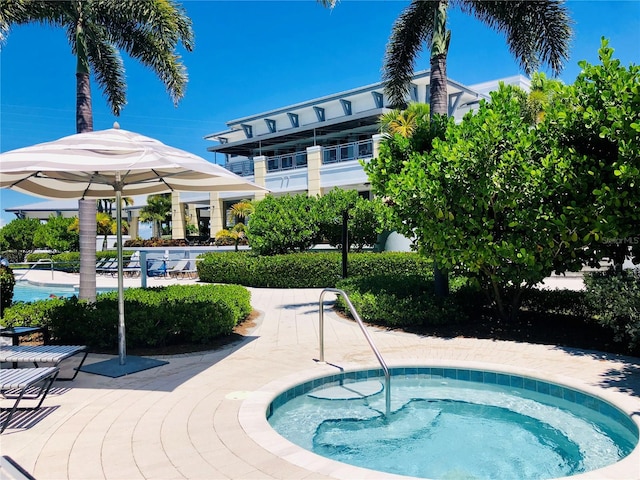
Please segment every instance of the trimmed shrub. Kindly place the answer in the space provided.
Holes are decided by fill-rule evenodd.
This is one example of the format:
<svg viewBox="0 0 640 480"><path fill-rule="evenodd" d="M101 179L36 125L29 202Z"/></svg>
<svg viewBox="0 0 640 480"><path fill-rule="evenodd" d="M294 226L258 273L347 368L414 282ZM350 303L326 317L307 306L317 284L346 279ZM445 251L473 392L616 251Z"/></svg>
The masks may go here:
<svg viewBox="0 0 640 480"><path fill-rule="evenodd" d="M451 282L451 295L445 298L436 297L433 280L425 276L416 275L396 274L349 278L338 282L336 287L345 291L362 319L367 322L392 327L412 328L428 325L436 325L462 322L468 320L468 314L464 306L469 300L470 287L466 286L466 279L461 279ZM337 307L346 313L350 312L342 296L338 296Z"/></svg>
<svg viewBox="0 0 640 480"><path fill-rule="evenodd" d="M544 314L548 314L567 315L577 317L589 318L591 315L585 299L585 292L562 289L558 290L544 289L530 289L523 295L522 302L522 306L523 310Z"/></svg>
<svg viewBox="0 0 640 480"><path fill-rule="evenodd" d="M126 289L124 293L127 344L130 348L157 347L183 343L198 344L207 344L217 337L230 334L235 326L251 313L250 294L245 288L237 285L170 285L172 286L143 289ZM117 291L97 295L96 304L79 301L76 297L15 304L7 309L5 319L7 325L30 325L47 327L53 342L64 344L85 344L95 349L110 350L117 346L118 307Z"/></svg>
<svg viewBox="0 0 640 480"><path fill-rule="evenodd" d="M596 272L585 275L584 280L586 288L585 296L586 302L597 322L613 330L615 341L627 343L632 350L640 346L640 270L629 270L617 271L612 270L605 272Z"/></svg>
<svg viewBox="0 0 640 480"><path fill-rule="evenodd" d="M312 252L267 256L257 256L249 252L217 252L201 255L197 265L199 277L203 282L216 283L229 283L255 287L284 288L321 288L334 287L342 277L342 257L340 252ZM432 266L430 261L414 253L395 252L391 253L349 253L348 258L348 276L368 276L384 274L413 274L425 276L431 276Z"/></svg>

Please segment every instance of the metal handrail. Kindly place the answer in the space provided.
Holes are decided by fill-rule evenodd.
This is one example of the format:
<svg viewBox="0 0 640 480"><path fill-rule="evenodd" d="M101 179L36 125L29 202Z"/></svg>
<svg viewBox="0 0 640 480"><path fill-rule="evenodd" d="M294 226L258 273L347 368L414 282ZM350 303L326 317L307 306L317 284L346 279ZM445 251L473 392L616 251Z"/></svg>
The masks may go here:
<svg viewBox="0 0 640 480"><path fill-rule="evenodd" d="M24 278L28 273L39 265L45 264L49 264L51 272L52 280L54 279L54 264L53 260L41 258L42 259L39 259L35 262L19 262L19 264L23 265L27 265L31 264L31 265L27 271L23 274L21 278L24 279Z"/></svg>
<svg viewBox="0 0 640 480"><path fill-rule="evenodd" d="M385 378L385 407L386 417L390 412L390 402L391 398L390 389L390 373L386 363L374 343L355 308L347 295L343 290L332 288L326 288L320 293L319 308L319 330L320 352L319 361L324 363L324 308L323 299L326 292L331 292L341 295L344 299L354 319L355 319L374 353L383 370Z"/></svg>

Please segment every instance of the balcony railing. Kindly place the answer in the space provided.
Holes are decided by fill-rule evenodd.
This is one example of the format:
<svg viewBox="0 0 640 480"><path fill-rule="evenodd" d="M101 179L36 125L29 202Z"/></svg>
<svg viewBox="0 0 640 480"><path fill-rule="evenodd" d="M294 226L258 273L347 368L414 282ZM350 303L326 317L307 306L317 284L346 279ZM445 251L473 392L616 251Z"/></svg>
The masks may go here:
<svg viewBox="0 0 640 480"><path fill-rule="evenodd" d="M253 160L249 159L250 160L246 160L238 162L228 162L225 167L228 170L240 176L249 176L254 175L254 164Z"/></svg>
<svg viewBox="0 0 640 480"><path fill-rule="evenodd" d="M353 160L369 158L373 157L373 141L370 139L357 142L350 143L329 147L324 147L323 154L323 164L328 164Z"/></svg>
<svg viewBox="0 0 640 480"><path fill-rule="evenodd" d="M348 143L335 146L324 147L322 164L329 164L354 160L372 158L373 154L373 140L370 139L357 142ZM298 152L269 157L267 159L267 173L290 170L307 167L307 155L306 151ZM249 176L254 175L254 165L253 160L242 160L244 161L230 162L225 166L228 170L241 176Z"/></svg>
<svg viewBox="0 0 640 480"><path fill-rule="evenodd" d="M306 151L302 151L278 156L268 157L267 164L267 172L271 172L282 171L300 168L307 168L307 155Z"/></svg>

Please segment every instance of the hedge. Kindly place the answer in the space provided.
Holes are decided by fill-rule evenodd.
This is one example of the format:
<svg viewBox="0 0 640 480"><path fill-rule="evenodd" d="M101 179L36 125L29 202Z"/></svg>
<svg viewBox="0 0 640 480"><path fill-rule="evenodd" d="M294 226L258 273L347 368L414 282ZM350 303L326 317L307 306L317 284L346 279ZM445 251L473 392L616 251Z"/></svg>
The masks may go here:
<svg viewBox="0 0 640 480"><path fill-rule="evenodd" d="M583 277L586 288L585 295L586 303L597 322L611 329L614 333L616 341L626 343L630 349L640 349L640 269L632 270L597 272L588 274Z"/></svg>
<svg viewBox="0 0 640 480"><path fill-rule="evenodd" d="M312 252L267 256L257 256L250 252L221 252L202 254L197 265L200 281L212 283L231 283L254 287L285 288L323 288L334 287L342 278L342 257L340 252ZM417 275L429 278L432 274L432 262L417 254L403 252L367 253L349 253L348 258L348 277L380 275L385 273L403 275Z"/></svg>
<svg viewBox="0 0 640 480"><path fill-rule="evenodd" d="M250 294L246 288L238 285L172 285L145 289L139 288L129 288L124 291L127 345L131 348L164 346L184 343L195 344L207 344L217 337L230 334L235 326L251 313ZM97 295L95 305L80 300L76 297L54 299L27 303L19 302L6 309L3 321L7 325L47 326L53 342L63 344L83 344L99 350L112 349L117 345L118 306L117 291Z"/></svg>
<svg viewBox="0 0 640 480"><path fill-rule="evenodd" d="M433 279L418 275L386 274L372 276L348 278L337 283L337 287L347 294L363 321L370 323L391 327L413 328L423 326L456 323L467 321L474 308L483 303L481 292L477 289L470 286L464 277L450 278L450 295L445 298L436 297ZM338 296L337 307L345 313L349 313L342 296Z"/></svg>

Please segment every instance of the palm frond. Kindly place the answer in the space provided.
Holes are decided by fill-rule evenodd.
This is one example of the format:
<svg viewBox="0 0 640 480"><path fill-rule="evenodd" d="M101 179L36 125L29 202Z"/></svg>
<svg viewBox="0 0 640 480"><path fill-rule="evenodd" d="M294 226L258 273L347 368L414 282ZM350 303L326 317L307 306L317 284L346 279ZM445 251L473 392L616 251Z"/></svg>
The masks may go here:
<svg viewBox="0 0 640 480"><path fill-rule="evenodd" d="M135 0L113 0L104 3L104 8L97 9L96 15L109 33L109 39L116 47L125 51L132 57L137 59L146 66L152 69L164 84L175 105L184 95L188 78L185 68L181 62L181 58L175 51L180 42L187 51L192 50L194 38L191 21L182 7L170 0L154 0L142 2Z"/></svg>
<svg viewBox="0 0 640 480"><path fill-rule="evenodd" d="M39 0L2 0L0 3L0 45L6 42L11 26L16 25L23 25L29 23L40 23L55 26L59 26L64 24L63 20L67 12L69 6L69 2L54 2Z"/></svg>
<svg viewBox="0 0 640 480"><path fill-rule="evenodd" d="M385 86L385 91L393 106L404 106L406 96L409 90L410 81L414 71L415 60L421 50L422 46L429 42L433 33L434 21L434 14L439 2L417 0L413 0L409 6L403 11L394 24L390 38L387 44L382 75Z"/></svg>
<svg viewBox="0 0 640 480"><path fill-rule="evenodd" d="M571 35L571 22L566 6L562 0L512 1L461 0L455 3L466 13L473 15L488 26L505 36L508 47L525 72L530 74L542 65L548 65L556 75L559 74L568 58Z"/></svg>
<svg viewBox="0 0 640 480"><path fill-rule="evenodd" d="M126 104L126 80L123 62L118 50L111 44L107 42L105 36L100 34L99 29L91 28L92 41L87 44L90 65L96 81L105 94L108 103L114 115L119 116L121 110Z"/></svg>

